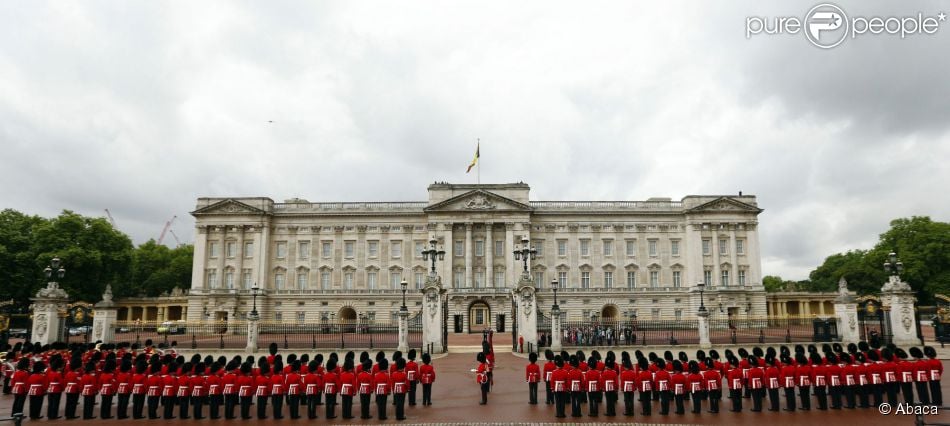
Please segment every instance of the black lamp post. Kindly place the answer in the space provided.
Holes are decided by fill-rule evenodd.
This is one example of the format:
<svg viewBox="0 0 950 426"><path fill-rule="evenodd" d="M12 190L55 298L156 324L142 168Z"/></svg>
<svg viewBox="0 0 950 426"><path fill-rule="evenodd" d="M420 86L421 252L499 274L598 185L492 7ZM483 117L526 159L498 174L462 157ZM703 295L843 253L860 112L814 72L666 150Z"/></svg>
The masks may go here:
<svg viewBox="0 0 950 426"><path fill-rule="evenodd" d="M408 309L406 305L406 295L408 284L409 283L405 280L400 281L400 285L402 289L402 305L400 309L401 312L406 312L409 310Z"/></svg>
<svg viewBox="0 0 950 426"><path fill-rule="evenodd" d="M696 284L700 292L701 303L699 308L699 312L706 312L707 309L704 305L704 300L703 296L705 285L705 281L701 281Z"/></svg>
<svg viewBox="0 0 950 426"><path fill-rule="evenodd" d="M44 269L45 274L48 280L51 280L51 282L56 282L52 280L57 278L62 279L65 275L65 269L61 267L61 261L58 257L54 257L51 261L51 264Z"/></svg>
<svg viewBox="0 0 950 426"><path fill-rule="evenodd" d="M528 264L531 258L537 254L537 250L530 246L530 242L527 237L523 237L521 241L521 248L516 247L516 248L513 252L515 260L523 260L523 269L526 274L528 271Z"/></svg>
<svg viewBox="0 0 950 426"><path fill-rule="evenodd" d="M888 260L884 264L884 270L892 276L898 276L902 273L903 269L903 264L898 258L895 252L891 252L888 256Z"/></svg>
<svg viewBox="0 0 950 426"><path fill-rule="evenodd" d="M552 279L551 286L552 284L552 289L554 293L554 303L553 308L559 308L557 300L557 293L559 285L559 281L556 279Z"/></svg>
<svg viewBox="0 0 950 426"><path fill-rule="evenodd" d="M253 303L251 315L255 320L259 315L256 305L256 301L258 294L260 290L256 281L251 288L252 294Z"/></svg>
<svg viewBox="0 0 950 426"><path fill-rule="evenodd" d="M433 238L429 240L430 248L427 250L422 251L423 260L430 260L431 266L430 275L435 277L436 273L436 267L435 269L436 260L443 261L445 255L445 251L440 248L437 249L437 240Z"/></svg>

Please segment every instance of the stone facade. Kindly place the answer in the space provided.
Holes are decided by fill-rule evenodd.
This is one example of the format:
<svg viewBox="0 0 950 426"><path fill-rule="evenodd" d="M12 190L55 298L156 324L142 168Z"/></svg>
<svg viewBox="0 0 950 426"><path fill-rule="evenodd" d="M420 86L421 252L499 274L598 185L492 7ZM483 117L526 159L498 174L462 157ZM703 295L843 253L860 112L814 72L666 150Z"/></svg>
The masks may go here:
<svg viewBox="0 0 950 426"><path fill-rule="evenodd" d="M528 184L433 184L428 186L428 202L311 202L295 198L279 204L268 198L198 198L194 215L196 223L193 277L184 313L188 320L244 320L252 305L251 287L256 283L262 291L256 303L263 321L305 322L363 318L394 322L401 303L400 281L407 280L410 288L407 304L412 318L422 310L422 293L429 265L419 254L433 237L447 254L436 266L446 292L449 331L476 332L488 327L509 331L516 318L512 317L512 294L524 267L511 254L525 237L539 250L528 266L537 287L537 308L548 315L552 303L551 280L561 281L558 297L564 320L619 319L636 314L640 320L694 318L700 298L693 285L706 280L706 305L721 304L723 313L766 315L766 297L761 281L757 216L761 212L754 196L688 196L677 202L660 197L643 201L530 201Z"/></svg>

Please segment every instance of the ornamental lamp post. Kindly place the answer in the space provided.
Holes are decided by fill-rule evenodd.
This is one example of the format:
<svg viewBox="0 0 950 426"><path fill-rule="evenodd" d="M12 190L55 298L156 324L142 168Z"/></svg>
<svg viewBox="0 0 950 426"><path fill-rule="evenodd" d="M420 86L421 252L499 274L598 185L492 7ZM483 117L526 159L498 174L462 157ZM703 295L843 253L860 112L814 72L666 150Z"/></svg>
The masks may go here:
<svg viewBox="0 0 950 426"><path fill-rule="evenodd" d="M257 310L256 304L256 300L258 296L260 289L255 281L251 289L252 293L253 306L252 304L252 310L250 314L253 320L259 318L259 314Z"/></svg>
<svg viewBox="0 0 950 426"><path fill-rule="evenodd" d="M525 236L523 236L521 241L522 243L520 247L516 246L516 248L513 252L515 260L523 260L523 270L526 275L528 272L528 263L532 257L536 256L537 252L535 248L531 247L529 239Z"/></svg>
<svg viewBox="0 0 950 426"><path fill-rule="evenodd" d="M61 267L61 261L58 257L54 257L51 261L51 265L46 267L44 270L46 276L52 283L56 281L51 281L57 278L62 279L65 275L65 269Z"/></svg>
<svg viewBox="0 0 950 426"><path fill-rule="evenodd" d="M890 252L888 256L888 260L883 264L884 270L892 276L898 276L902 273L903 269L903 264L898 258L895 252Z"/></svg>
<svg viewBox="0 0 950 426"><path fill-rule="evenodd" d="M407 312L408 310L407 306L406 305L406 294L408 286L408 282L405 280L401 280L400 284L402 291L402 305L400 309L401 312Z"/></svg>
<svg viewBox="0 0 950 426"><path fill-rule="evenodd" d="M444 260L445 252L440 246L437 250L437 241L434 237L429 240L429 249L421 252L423 260L429 260L431 263L430 276L436 276L436 269L435 265L437 260L442 261Z"/></svg>
<svg viewBox="0 0 950 426"><path fill-rule="evenodd" d="M696 285L699 290L700 294L701 303L699 308L698 311L701 312L706 312L707 310L705 306L704 305L704 294L705 282L701 281L696 284Z"/></svg>
<svg viewBox="0 0 950 426"><path fill-rule="evenodd" d="M559 308L557 300L557 293L559 285L559 281L556 279L552 279L551 286L552 284L552 288L554 295L554 301L553 308L557 309Z"/></svg>

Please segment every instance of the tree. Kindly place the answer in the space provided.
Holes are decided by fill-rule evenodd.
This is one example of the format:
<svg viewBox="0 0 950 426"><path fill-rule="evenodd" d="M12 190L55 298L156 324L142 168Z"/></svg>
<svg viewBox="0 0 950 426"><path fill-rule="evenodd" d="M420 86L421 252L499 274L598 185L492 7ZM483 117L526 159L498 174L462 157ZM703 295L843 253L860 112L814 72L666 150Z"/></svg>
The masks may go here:
<svg viewBox="0 0 950 426"><path fill-rule="evenodd" d="M772 275L768 275L763 277L762 282L764 287L767 292L776 292L785 290L783 281L781 277Z"/></svg>
<svg viewBox="0 0 950 426"><path fill-rule="evenodd" d="M191 279L193 246L187 245L171 249L165 246L157 244L153 239L137 247L133 257L131 286L123 292L122 296L156 296L171 290L176 287L183 288L189 288Z"/></svg>
<svg viewBox="0 0 950 426"><path fill-rule="evenodd" d="M0 280L3 284L0 288L0 300L14 299L18 301L25 302L31 294L35 292L36 284L41 278L41 271L36 266L36 251L33 243L34 237L34 228L49 221L38 216L29 216L11 209L5 209L0 214Z"/></svg>
<svg viewBox="0 0 950 426"><path fill-rule="evenodd" d="M855 291L859 294L865 294L876 293L884 283L886 275L882 269L873 264L867 250L854 250L844 253L835 254L826 258L823 264L810 273L811 291L836 291L840 278L845 277L849 284L849 289Z"/></svg>

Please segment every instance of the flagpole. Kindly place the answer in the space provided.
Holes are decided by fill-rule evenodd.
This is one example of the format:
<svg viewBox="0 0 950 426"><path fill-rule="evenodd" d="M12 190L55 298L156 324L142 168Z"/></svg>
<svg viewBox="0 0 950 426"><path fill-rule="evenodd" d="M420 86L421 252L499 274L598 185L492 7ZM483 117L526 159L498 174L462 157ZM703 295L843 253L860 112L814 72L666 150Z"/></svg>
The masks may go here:
<svg viewBox="0 0 950 426"><path fill-rule="evenodd" d="M476 183L480 185L480 162L481 164L480 157L480 138L478 138L477 141L477 153L479 158L478 159L476 163L477 172L476 177L477 175L477 179Z"/></svg>

